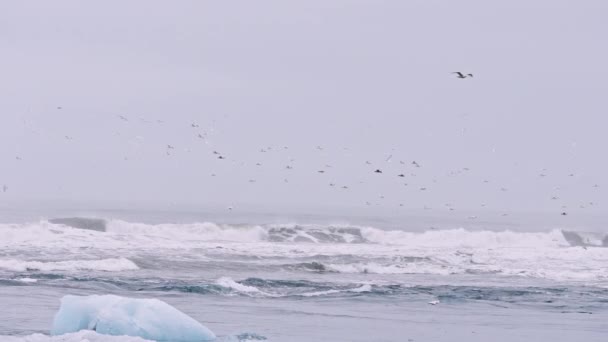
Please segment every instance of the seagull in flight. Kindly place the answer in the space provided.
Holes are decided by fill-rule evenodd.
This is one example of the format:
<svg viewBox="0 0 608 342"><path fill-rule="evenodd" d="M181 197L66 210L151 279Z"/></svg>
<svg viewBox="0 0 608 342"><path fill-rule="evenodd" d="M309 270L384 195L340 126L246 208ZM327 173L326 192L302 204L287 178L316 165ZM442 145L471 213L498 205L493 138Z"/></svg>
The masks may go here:
<svg viewBox="0 0 608 342"><path fill-rule="evenodd" d="M463 79L469 77L473 78L473 74L470 73L465 75L466 74L462 74L462 72L452 72L452 74L457 74L457 78L459 78Z"/></svg>

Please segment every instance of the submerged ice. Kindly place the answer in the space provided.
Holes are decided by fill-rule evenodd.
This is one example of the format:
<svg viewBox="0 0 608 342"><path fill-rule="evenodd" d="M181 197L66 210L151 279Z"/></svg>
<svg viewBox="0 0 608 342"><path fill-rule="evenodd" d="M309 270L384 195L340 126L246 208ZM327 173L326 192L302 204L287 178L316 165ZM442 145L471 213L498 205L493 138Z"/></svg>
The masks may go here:
<svg viewBox="0 0 608 342"><path fill-rule="evenodd" d="M69 295L62 298L60 308L55 317L51 334L56 335L77 332L81 330L92 330L105 335L117 335L137 336L148 340L182 342L195 342L210 341L215 339L214 333L192 318L166 303L156 299L137 299L108 295L76 296Z"/></svg>

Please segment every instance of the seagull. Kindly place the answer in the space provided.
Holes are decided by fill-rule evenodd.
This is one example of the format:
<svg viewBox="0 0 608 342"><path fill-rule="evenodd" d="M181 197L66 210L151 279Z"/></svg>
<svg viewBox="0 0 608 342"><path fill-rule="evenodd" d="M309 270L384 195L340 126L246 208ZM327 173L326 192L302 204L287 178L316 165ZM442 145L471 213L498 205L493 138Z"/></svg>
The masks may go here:
<svg viewBox="0 0 608 342"><path fill-rule="evenodd" d="M23 159L19 156L16 156L16 160L20 161Z"/></svg>
<svg viewBox="0 0 608 342"><path fill-rule="evenodd" d="M403 174L399 174L398 177L405 177L405 175Z"/></svg>
<svg viewBox="0 0 608 342"><path fill-rule="evenodd" d="M193 128L197 128L200 126L198 124L194 123L192 123L191 126Z"/></svg>
<svg viewBox="0 0 608 342"><path fill-rule="evenodd" d="M124 117L126 116L121 115L117 116L122 120L127 122L129 121L128 118Z"/></svg>
<svg viewBox="0 0 608 342"><path fill-rule="evenodd" d="M225 157L220 155L219 157L218 155L218 159L225 159Z"/></svg>
<svg viewBox="0 0 608 342"><path fill-rule="evenodd" d="M412 163L410 163L416 167L420 167L420 166L416 161L412 161Z"/></svg>
<svg viewBox="0 0 608 342"><path fill-rule="evenodd" d="M377 169L373 172L377 173L381 173L383 172L379 169Z"/></svg>
<svg viewBox="0 0 608 342"><path fill-rule="evenodd" d="M293 169L293 167L289 165L288 166L287 164L286 169Z"/></svg>
<svg viewBox="0 0 608 342"><path fill-rule="evenodd" d="M469 77L473 78L473 74L470 73L465 75L460 72L452 72L452 74L457 74L457 78L459 78L463 79Z"/></svg>
<svg viewBox="0 0 608 342"><path fill-rule="evenodd" d="M319 170L316 172L321 173L325 173L325 171L323 170Z"/></svg>
<svg viewBox="0 0 608 342"><path fill-rule="evenodd" d="M8 186L7 185L3 185L2 190L4 191L2 192L7 192L8 188Z"/></svg>
<svg viewBox="0 0 608 342"><path fill-rule="evenodd" d="M58 106L57 109L60 110L63 108L60 106Z"/></svg>
<svg viewBox="0 0 608 342"><path fill-rule="evenodd" d="M174 149L174 146L170 145L167 145L167 149Z"/></svg>

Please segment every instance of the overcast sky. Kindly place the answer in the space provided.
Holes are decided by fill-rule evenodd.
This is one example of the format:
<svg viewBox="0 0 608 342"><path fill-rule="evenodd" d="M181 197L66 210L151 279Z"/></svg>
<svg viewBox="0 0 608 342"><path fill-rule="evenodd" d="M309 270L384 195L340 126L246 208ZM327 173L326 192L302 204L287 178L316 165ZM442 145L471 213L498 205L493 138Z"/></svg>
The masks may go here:
<svg viewBox="0 0 608 342"><path fill-rule="evenodd" d="M580 213L606 211L608 162L605 151L608 146L608 48L606 44L608 3L604 1L380 1L335 0L279 1L4 1L0 3L0 202L70 200L85 203L150 203L204 207L210 205L265 208L286 207L369 207L455 209L507 211L517 210ZM457 79L452 71L473 72L474 78ZM220 161L214 150L227 158Z"/></svg>

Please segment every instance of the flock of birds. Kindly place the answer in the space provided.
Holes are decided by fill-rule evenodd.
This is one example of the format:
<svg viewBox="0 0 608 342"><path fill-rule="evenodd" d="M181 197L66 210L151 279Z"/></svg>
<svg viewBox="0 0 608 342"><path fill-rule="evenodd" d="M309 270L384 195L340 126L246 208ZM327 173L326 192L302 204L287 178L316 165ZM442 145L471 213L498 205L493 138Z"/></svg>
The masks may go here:
<svg viewBox="0 0 608 342"><path fill-rule="evenodd" d="M195 136L209 146L209 131L201 128L198 123L193 122L188 125L194 132ZM401 171L406 166L417 169L423 166L417 161L406 162L400 159ZM169 156L176 152L176 146L172 144L166 144L164 153ZM211 150L212 155L218 160L228 160L227 156L217 150ZM279 149L289 150L289 147L283 146L282 148L264 147L259 150L260 153L267 153ZM473 78L473 73L452 72L460 79ZM329 164L325 164L323 168L317 169L315 173L324 174L333 166ZM348 190L350 185L339 185L334 182L329 182L328 186ZM117 118L125 123L131 123L134 119L128 117L123 115L118 115ZM286 170L292 170L294 167L293 163L295 159L289 157L289 162L284 166ZM377 167L370 168L374 174L383 174L387 171ZM470 171L466 167L459 170L449 173L455 175ZM406 173L401 172L393 175L395 177L402 178L406 177ZM6 193L9 189L8 185L4 184L1 188L3 193ZM140 117L139 120L143 123L152 123L153 121ZM394 156L391 154L383 161L390 163ZM451 211L456 210L451 204L444 205ZM421 186L418 188L421 192L427 190L427 186ZM249 178L248 183L256 183L256 178ZM262 166L261 160L254 163L256 167ZM65 139L69 141L73 140L73 137L65 135ZM316 150L323 151L324 147L320 146L316 146ZM416 176L415 172L409 172L407 176ZM370 166L374 164L368 160L364 163ZM538 176L545 177L545 169ZM558 200L559 196L552 196L551 200ZM22 161L21 156L16 156L16 161ZM165 122L161 120L156 120L155 123L160 124ZM500 191L507 191L507 188L501 186ZM372 202L366 200L365 205L372 205ZM287 177L282 180L288 184L289 180ZM594 202L589 202L584 205L594 205ZM229 206L227 210L233 210L233 206ZM560 215L568 215L564 210ZM592 186L596 188L600 186L596 184ZM62 110L62 107L57 107L57 110ZM215 172L210 175L216 177ZM423 209L430 209L426 205ZM485 208L485 203L480 205ZM489 183L485 179L483 183ZM581 203L580 208L585 207ZM572 177L575 174L568 174ZM378 196L383 199L383 195ZM399 206L404 206L402 202ZM561 207L565 209L566 205ZM124 159L129 160L126 156Z"/></svg>

